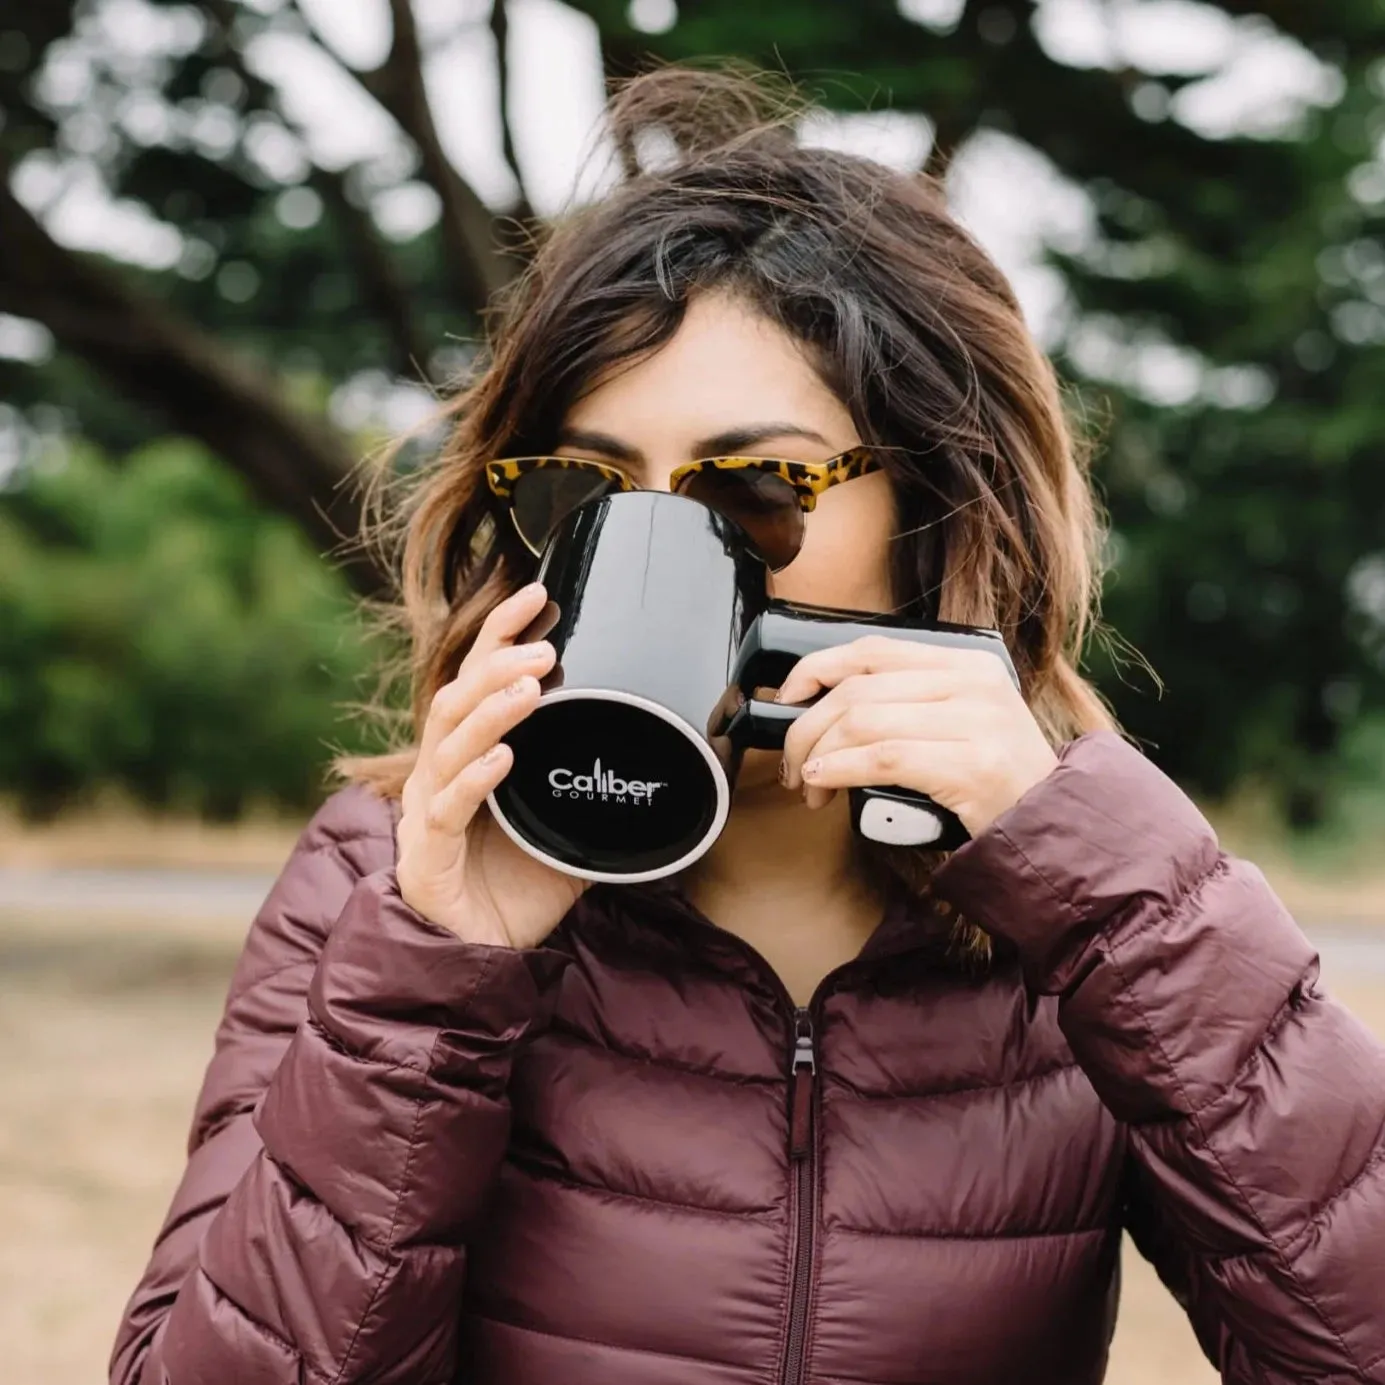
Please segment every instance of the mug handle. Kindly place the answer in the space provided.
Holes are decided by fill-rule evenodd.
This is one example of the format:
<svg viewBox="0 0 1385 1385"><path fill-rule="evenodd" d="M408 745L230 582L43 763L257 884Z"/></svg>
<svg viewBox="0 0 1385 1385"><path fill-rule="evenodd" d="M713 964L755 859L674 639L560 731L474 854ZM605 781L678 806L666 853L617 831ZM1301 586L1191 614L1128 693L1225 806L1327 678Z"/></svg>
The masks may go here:
<svg viewBox="0 0 1385 1385"><path fill-rule="evenodd" d="M899 787L860 787L849 790L852 828L867 839L889 845L926 846L936 850L953 850L970 840L970 834L958 817L923 793ZM725 730L733 746L771 750L782 749L788 729L808 705L791 705L750 698L735 712Z"/></svg>

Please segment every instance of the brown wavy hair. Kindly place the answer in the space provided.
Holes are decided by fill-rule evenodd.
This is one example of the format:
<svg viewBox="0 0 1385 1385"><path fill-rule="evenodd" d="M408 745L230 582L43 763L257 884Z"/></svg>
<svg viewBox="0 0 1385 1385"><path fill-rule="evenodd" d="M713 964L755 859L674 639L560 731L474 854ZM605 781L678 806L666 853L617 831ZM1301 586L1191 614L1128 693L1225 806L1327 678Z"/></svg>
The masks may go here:
<svg viewBox="0 0 1385 1385"><path fill-rule="evenodd" d="M376 623L405 651L382 671L381 690L364 710L389 727L385 753L336 757L334 774L396 797L411 770L432 696L454 675L484 616L498 600L531 578L536 562L495 514L482 472L487 458L548 451L572 402L620 366L663 346L675 334L692 295L712 290L737 294L804 345L824 380L848 406L863 440L882 449L902 520L890 560L899 607L923 605L944 619L998 628L1008 641L1027 701L1053 744L1115 723L1102 699L1077 670L1097 612L1102 523L1055 373L1028 331L1012 288L990 258L950 214L938 182L854 155L798 145L794 130L806 104L774 77L725 68L712 71L673 66L642 74L617 88L606 113L625 175L607 196L550 226L523 275L494 303L475 371L446 407L447 442L432 464L386 482L382 471L371 483L363 540L393 580L393 599L373 604ZM927 878L928 853L882 852L901 879ZM389 691L407 684L409 712L389 711Z"/></svg>

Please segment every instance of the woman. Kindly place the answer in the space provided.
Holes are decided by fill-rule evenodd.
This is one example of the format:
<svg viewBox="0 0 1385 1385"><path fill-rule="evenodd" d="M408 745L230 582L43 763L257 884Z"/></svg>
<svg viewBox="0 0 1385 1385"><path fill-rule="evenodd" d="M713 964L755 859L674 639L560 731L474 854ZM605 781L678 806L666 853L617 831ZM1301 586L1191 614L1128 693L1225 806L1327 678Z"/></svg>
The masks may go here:
<svg viewBox="0 0 1385 1385"><path fill-rule="evenodd" d="M683 157L637 176L556 231L498 319L485 369L456 403L452 442L401 515L404 610L413 642L416 743L394 755L344 762L351 780L312 820L249 933L198 1106L186 1175L120 1331L111 1378L123 1385L723 1382L1098 1382L1115 1320L1122 1229L1153 1261L1229 1382L1385 1381L1385 1052L1319 987L1316 955L1254 867L1227 856L1184 794L1120 737L1075 666L1095 586L1096 520L1053 380L1000 273L948 215L936 187L848 155L799 149L739 80L669 71L639 79L613 105L617 137L658 124ZM874 467L838 470L772 562L776 595L862 611L922 610L1003 630L1022 680L1019 694L988 658L876 638L804 658L779 692L791 703L822 695L777 754L747 759L728 828L698 865L670 884L586 889L520 853L485 815L484 796L510 768L501 736L534 708L553 648L522 636L543 608L533 552L566 504L612 485L664 488L677 467L729 453L820 464L864 446ZM960 815L974 839L946 859L859 843L841 789L882 780L924 790ZM487 482L487 462L543 456L524 495Z"/></svg>

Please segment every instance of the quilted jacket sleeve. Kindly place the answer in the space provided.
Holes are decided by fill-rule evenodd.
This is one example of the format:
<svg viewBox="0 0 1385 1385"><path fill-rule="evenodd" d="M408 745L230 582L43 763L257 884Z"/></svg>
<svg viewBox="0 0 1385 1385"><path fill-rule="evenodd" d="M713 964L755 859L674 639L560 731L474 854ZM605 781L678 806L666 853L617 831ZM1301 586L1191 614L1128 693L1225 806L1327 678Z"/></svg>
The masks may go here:
<svg viewBox="0 0 1385 1385"><path fill-rule="evenodd" d="M1053 774L942 867L934 887L969 918L1017 945L1031 990L1058 997L1060 1024L1075 1055L1107 1107L1128 1126L1132 1163L1128 1219L1132 1235L1182 1302L1209 1357L1234 1385L1301 1385L1305 1382L1385 1382L1385 1049L1319 985L1317 955L1255 866L1226 855L1196 807L1144 756L1112 733L1100 732L1070 743Z"/></svg>
<svg viewBox="0 0 1385 1385"><path fill-rule="evenodd" d="M393 815L366 790L353 786L333 796L310 822L255 920L234 977L195 1115L186 1169L147 1269L125 1312L111 1362L112 1385L278 1385L313 1382L439 1385L453 1378L457 1308L465 1269L464 1232L484 1201L508 1140L507 1081L516 1046L546 1015L562 954L469 945L429 923L402 901L394 878Z"/></svg>

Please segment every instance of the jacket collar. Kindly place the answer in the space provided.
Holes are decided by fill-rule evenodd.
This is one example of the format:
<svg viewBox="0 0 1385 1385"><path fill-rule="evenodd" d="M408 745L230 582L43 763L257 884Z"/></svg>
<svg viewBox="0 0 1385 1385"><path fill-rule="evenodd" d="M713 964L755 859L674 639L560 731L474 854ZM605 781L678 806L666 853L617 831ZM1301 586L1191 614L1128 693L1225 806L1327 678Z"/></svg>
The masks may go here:
<svg viewBox="0 0 1385 1385"><path fill-rule="evenodd" d="M567 931L597 943L604 954L614 954L630 964L679 968L708 968L744 979L764 980L769 964L746 942L706 917L687 897L676 877L638 885L594 885L585 893L569 918ZM918 895L894 894L888 901L879 923L849 967L859 973L871 974L885 962L908 955L930 969L975 970L953 947L954 922L950 906L928 890Z"/></svg>

